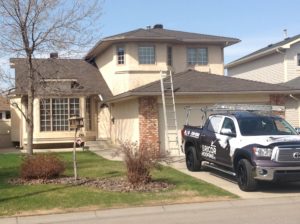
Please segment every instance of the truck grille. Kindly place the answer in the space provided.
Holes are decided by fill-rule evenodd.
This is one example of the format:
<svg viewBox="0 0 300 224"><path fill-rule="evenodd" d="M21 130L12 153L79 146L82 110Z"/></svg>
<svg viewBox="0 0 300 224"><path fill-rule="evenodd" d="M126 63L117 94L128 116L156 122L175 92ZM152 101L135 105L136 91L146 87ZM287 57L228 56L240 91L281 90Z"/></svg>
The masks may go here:
<svg viewBox="0 0 300 224"><path fill-rule="evenodd" d="M298 146L284 147L278 147L278 152L276 160L278 162L299 162L300 164L300 146L296 145Z"/></svg>

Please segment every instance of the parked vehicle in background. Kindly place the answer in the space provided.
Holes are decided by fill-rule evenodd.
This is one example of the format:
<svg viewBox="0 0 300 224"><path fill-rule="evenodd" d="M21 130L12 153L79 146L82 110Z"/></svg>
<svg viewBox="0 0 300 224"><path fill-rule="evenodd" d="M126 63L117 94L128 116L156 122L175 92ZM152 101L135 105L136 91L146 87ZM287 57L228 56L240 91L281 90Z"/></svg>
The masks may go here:
<svg viewBox="0 0 300 224"><path fill-rule="evenodd" d="M205 166L213 168L237 177L237 181L241 190L246 191L253 191L257 189L258 181L300 181L300 137L294 128L286 121L279 116L271 115L270 112L275 111L284 111L284 107L274 106L252 105L220 105L209 108L199 108L205 115L208 112L212 113L207 119L203 127L188 125L188 117L192 110L191 108L187 108L187 124L183 127L182 134L182 149L186 157L186 166L191 171L197 171L201 169L202 162L206 161Z"/></svg>

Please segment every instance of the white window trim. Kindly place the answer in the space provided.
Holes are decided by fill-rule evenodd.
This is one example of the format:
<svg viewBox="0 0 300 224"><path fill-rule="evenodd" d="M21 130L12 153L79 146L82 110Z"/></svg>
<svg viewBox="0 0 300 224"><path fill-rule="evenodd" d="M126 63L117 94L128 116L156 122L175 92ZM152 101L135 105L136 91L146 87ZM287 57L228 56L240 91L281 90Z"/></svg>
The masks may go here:
<svg viewBox="0 0 300 224"><path fill-rule="evenodd" d="M156 65L156 57L157 59L156 53L156 49L155 45L151 44L141 44L143 45L138 45L137 54L138 52L138 59L139 65ZM140 58L139 49L142 47L149 47L153 48L154 52L154 62L152 63L142 63L140 62Z"/></svg>

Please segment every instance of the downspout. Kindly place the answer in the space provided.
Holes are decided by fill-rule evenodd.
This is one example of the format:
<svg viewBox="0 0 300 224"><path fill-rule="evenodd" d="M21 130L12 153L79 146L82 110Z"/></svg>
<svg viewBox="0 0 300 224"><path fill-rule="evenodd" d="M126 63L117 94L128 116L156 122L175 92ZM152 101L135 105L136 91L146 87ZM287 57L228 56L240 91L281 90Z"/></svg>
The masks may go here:
<svg viewBox="0 0 300 224"><path fill-rule="evenodd" d="M296 97L292 94L289 94L289 98L290 97L296 101L299 102L300 100L300 99Z"/></svg>

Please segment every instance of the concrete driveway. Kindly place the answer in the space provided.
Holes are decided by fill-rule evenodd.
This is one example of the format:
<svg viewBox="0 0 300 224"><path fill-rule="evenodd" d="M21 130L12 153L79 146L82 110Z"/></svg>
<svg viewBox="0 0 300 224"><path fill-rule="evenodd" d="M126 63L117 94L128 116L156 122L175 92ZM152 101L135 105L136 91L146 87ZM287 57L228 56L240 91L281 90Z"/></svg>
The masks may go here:
<svg viewBox="0 0 300 224"><path fill-rule="evenodd" d="M191 172L187 170L185 163L185 158L179 157L173 160L174 162L170 164L172 167L184 173L212 184L217 186L230 192L237 195L243 199L249 199L270 198L281 197L296 196L300 197L300 182L290 183L262 183L260 186L258 191L254 192L244 192L240 190L234 177L230 176L214 170L205 167L202 171L196 172Z"/></svg>

